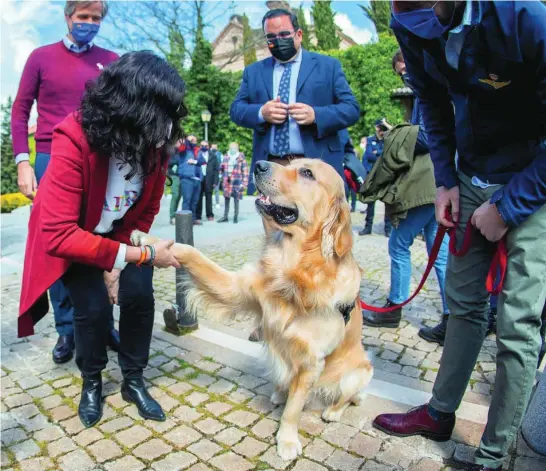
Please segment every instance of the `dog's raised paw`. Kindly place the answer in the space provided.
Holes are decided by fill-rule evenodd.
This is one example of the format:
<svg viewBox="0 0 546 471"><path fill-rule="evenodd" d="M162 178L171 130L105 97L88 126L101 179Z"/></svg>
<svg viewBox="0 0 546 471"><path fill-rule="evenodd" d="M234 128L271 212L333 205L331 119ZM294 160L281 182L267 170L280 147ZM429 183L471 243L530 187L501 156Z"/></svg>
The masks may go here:
<svg viewBox="0 0 546 471"><path fill-rule="evenodd" d="M344 407L336 410L332 407L330 406L325 409L322 415L322 417L325 421L330 422L339 422L344 411Z"/></svg>
<svg viewBox="0 0 546 471"><path fill-rule="evenodd" d="M145 243L145 238L147 234L143 232L138 230L134 230L131 234L130 238L132 245L138 247L143 245L147 245Z"/></svg>
<svg viewBox="0 0 546 471"><path fill-rule="evenodd" d="M298 455L301 455L302 451L302 446L300 441L298 437L291 437L281 438L278 433L277 438L277 452L280 458L285 461L291 461L297 458Z"/></svg>

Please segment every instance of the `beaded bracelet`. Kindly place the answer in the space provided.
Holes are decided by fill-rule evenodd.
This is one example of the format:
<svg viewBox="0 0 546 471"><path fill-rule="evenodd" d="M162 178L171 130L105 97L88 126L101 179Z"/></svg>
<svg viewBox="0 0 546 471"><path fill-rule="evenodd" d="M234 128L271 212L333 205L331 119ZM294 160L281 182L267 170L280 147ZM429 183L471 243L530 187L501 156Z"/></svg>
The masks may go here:
<svg viewBox="0 0 546 471"><path fill-rule="evenodd" d="M152 246L154 245L147 245L146 248L148 248L150 251L150 260L146 263L149 265L153 265L153 262L154 264L156 254L155 247Z"/></svg>

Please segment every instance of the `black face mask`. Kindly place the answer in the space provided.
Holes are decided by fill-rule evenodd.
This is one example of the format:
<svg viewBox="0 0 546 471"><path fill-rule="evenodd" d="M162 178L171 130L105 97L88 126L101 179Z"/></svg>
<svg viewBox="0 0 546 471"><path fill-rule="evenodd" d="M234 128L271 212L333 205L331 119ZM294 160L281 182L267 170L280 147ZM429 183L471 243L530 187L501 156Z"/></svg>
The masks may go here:
<svg viewBox="0 0 546 471"><path fill-rule="evenodd" d="M278 60L283 62L287 61L296 55L298 51L297 50L294 43L294 38L278 38L268 44L269 49L272 55Z"/></svg>

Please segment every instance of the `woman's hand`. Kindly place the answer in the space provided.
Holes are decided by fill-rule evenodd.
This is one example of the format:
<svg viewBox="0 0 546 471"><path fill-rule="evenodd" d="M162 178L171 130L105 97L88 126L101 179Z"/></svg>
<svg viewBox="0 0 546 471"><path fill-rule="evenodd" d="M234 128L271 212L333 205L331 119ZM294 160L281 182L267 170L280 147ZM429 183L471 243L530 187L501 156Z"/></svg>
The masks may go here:
<svg viewBox="0 0 546 471"><path fill-rule="evenodd" d="M153 265L159 268L166 268L172 266L176 268L180 268L180 263L176 259L170 249L175 242L171 240L164 240L153 244L155 255Z"/></svg>
<svg viewBox="0 0 546 471"><path fill-rule="evenodd" d="M110 272L105 271L103 276L104 280L107 290L109 299L111 304L118 304L119 282L120 275L122 271L118 269L114 269Z"/></svg>

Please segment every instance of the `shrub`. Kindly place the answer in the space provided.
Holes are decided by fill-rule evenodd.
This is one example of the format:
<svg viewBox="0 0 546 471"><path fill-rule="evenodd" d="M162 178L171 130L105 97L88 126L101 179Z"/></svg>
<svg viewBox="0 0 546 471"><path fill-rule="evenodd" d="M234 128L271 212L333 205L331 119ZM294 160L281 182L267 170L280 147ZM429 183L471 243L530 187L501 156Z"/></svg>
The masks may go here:
<svg viewBox="0 0 546 471"><path fill-rule="evenodd" d="M26 197L20 193L9 193L11 194L0 195L0 205L1 213L10 213L17 208L31 204L31 200Z"/></svg>

